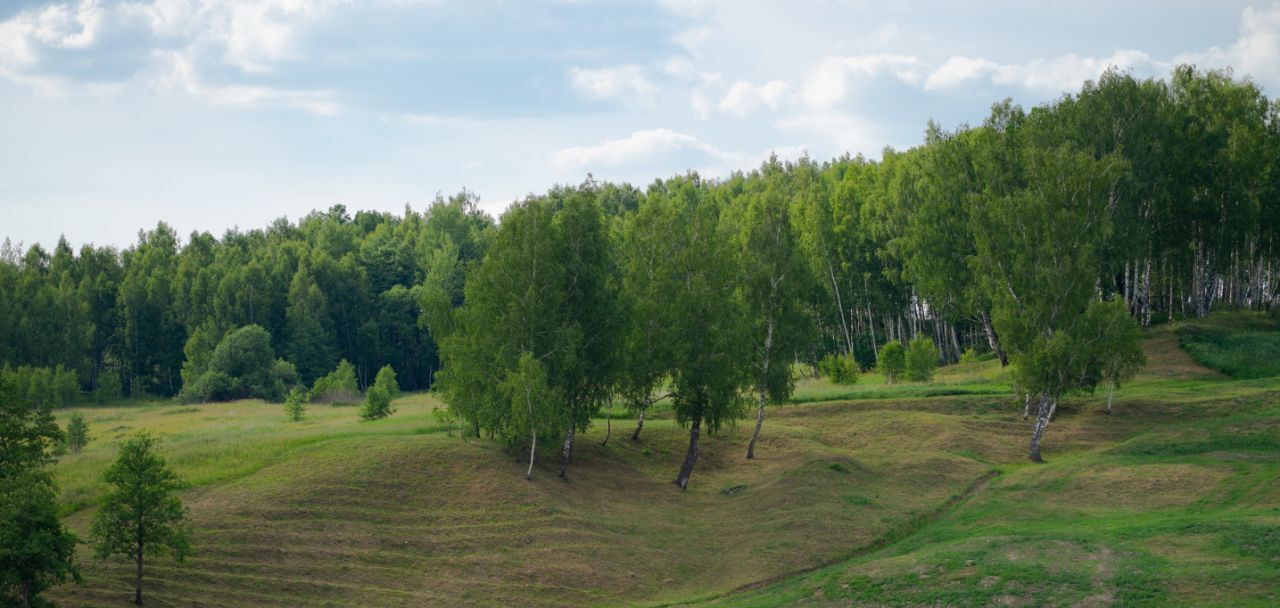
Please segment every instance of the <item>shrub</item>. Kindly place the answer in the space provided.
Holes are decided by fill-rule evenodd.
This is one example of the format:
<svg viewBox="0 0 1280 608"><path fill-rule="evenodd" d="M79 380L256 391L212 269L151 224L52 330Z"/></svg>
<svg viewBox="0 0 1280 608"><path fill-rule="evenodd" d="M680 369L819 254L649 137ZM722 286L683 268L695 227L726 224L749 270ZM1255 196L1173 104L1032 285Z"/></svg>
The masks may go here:
<svg viewBox="0 0 1280 608"><path fill-rule="evenodd" d="M818 366L821 373L834 383L843 385L856 384L860 367L853 357L830 354L820 360Z"/></svg>
<svg viewBox="0 0 1280 608"><path fill-rule="evenodd" d="M289 420L296 422L300 421L304 418L306 409L306 404L310 396L307 392L294 388L290 392L286 398L284 406Z"/></svg>
<svg viewBox="0 0 1280 608"><path fill-rule="evenodd" d="M354 368L346 359L340 361L335 369L327 375L316 380L311 391L311 401L318 403L343 404L354 404L360 402L360 393Z"/></svg>
<svg viewBox="0 0 1280 608"><path fill-rule="evenodd" d="M394 413L394 409L391 404L391 398L387 389L382 386L374 385L368 392L360 413L361 420L375 420L384 418Z"/></svg>
<svg viewBox="0 0 1280 608"><path fill-rule="evenodd" d="M888 383L894 383L901 378L905 369L905 350L902 344L895 340L887 343L881 347L878 355L877 370L881 372Z"/></svg>
<svg viewBox="0 0 1280 608"><path fill-rule="evenodd" d="M399 397L401 393L396 374L392 367L389 363L380 369L375 378L374 385L384 387L392 399Z"/></svg>
<svg viewBox="0 0 1280 608"><path fill-rule="evenodd" d="M908 380L920 382L931 380L938 366L940 354L939 350L930 338L923 336L918 336L908 344L905 356L905 372Z"/></svg>

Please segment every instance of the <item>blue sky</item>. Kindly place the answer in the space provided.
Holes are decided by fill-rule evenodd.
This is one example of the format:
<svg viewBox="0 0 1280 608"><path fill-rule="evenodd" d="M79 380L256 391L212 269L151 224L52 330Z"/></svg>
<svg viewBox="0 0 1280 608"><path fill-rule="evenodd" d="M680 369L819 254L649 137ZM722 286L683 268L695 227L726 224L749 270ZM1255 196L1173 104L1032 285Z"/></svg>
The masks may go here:
<svg viewBox="0 0 1280 608"><path fill-rule="evenodd" d="M515 198L586 177L639 184L694 168L711 177L754 167L768 156L830 158L847 152L877 157L884 146L908 147L918 142L930 117L949 127L981 121L993 101L1008 97L1027 106L1051 100L1114 64L1142 76L1163 76L1178 62L1226 68L1251 77L1272 97L1280 87L1280 2L1223 0L987 2L672 0L662 2L430 0L77 0L63 1L0 1L0 237L52 245L62 233L73 242L128 246L141 228L165 219L183 233L255 227L341 202L354 209L423 209L436 195L470 188L495 216Z"/></svg>

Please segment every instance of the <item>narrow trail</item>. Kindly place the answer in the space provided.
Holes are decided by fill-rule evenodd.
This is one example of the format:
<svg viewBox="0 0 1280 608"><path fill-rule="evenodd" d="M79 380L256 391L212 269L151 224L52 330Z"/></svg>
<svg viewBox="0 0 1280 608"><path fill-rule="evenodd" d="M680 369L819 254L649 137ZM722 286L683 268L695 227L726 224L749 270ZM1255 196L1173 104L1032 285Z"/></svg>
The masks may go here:
<svg viewBox="0 0 1280 608"><path fill-rule="evenodd" d="M740 586L725 592L703 597L696 600L698 604L730 597L742 593L762 589L787 579L805 575L826 568L881 550L914 534L954 509L966 500L982 490L999 475L999 471L993 469L974 480L963 492L952 497L934 509L911 518L893 527L884 534L868 543L857 547L845 554L829 561L773 576ZM694 605L689 602L676 602L653 605L655 608Z"/></svg>

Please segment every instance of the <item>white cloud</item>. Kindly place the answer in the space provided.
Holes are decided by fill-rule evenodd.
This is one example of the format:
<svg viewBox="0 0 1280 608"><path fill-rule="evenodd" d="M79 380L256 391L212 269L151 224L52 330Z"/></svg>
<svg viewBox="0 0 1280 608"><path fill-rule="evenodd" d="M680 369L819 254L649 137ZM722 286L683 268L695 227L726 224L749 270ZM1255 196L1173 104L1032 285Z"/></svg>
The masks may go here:
<svg viewBox="0 0 1280 608"><path fill-rule="evenodd" d="M1193 63L1207 67L1233 67L1237 74L1251 76L1260 84L1267 86L1273 96L1280 87L1280 15L1280 1L1264 8L1246 7L1242 13L1238 37L1236 41L1227 48L1213 47L1202 53L1188 53L1177 58L1177 63Z"/></svg>
<svg viewBox="0 0 1280 608"><path fill-rule="evenodd" d="M975 58L956 56L950 58L941 66L932 71L924 83L925 90L935 90L952 88L968 83L972 80L989 77L999 66L995 63L982 58Z"/></svg>
<svg viewBox="0 0 1280 608"><path fill-rule="evenodd" d="M320 116L332 116L341 112L342 108L331 91L296 90L244 85L210 85L203 82L191 58L182 53L169 51L155 52L156 70L149 81L152 89L159 93L180 93L202 99L213 105L250 108L271 107L284 107L302 110Z"/></svg>
<svg viewBox="0 0 1280 608"><path fill-rule="evenodd" d="M636 65L624 65L615 67L593 69L581 68L571 68L568 73L573 87L591 99L596 100L617 99L630 102L651 103L659 88L646 77L642 68Z"/></svg>
<svg viewBox="0 0 1280 608"><path fill-rule="evenodd" d="M908 84L916 84L922 81L926 66L914 56L889 54L870 54L851 56L830 56L823 59L808 77L803 86L803 96L808 103L816 107L831 107L844 100L848 92L848 81L850 77L867 78L888 74Z"/></svg>
<svg viewBox="0 0 1280 608"><path fill-rule="evenodd" d="M719 110L740 118L745 116L755 108L763 106L776 110L782 97L787 88L787 83L779 80L770 81L762 85L757 86L743 80L739 80L733 84L717 106Z"/></svg>
<svg viewBox="0 0 1280 608"><path fill-rule="evenodd" d="M620 165L653 159L663 154L684 150L692 150L720 160L736 160L738 156L723 151L692 136L667 129L656 129L635 131L627 138L610 140L591 146L576 146L557 150L552 156L552 164L560 169L587 167L599 165Z"/></svg>
<svg viewBox="0 0 1280 608"><path fill-rule="evenodd" d="M930 73L924 84L924 89L928 91L952 89L983 80L1000 85L1019 86L1038 93L1055 94L1078 89L1086 80L1095 79L1110 67L1153 75L1168 71L1172 64L1155 60L1145 53L1134 50L1122 50L1105 57L1086 57L1070 54L1048 59L1037 59L1017 64L1000 64L981 57L954 56Z"/></svg>

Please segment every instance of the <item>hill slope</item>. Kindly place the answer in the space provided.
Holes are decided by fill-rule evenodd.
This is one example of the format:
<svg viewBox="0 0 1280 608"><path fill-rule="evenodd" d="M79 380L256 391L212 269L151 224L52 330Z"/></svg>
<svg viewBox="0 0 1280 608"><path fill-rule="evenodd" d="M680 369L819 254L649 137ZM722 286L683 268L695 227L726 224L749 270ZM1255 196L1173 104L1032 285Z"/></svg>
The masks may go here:
<svg viewBox="0 0 1280 608"><path fill-rule="evenodd" d="M687 436L668 420L653 420L639 443L628 440L629 422L617 420L607 447L602 423L581 439L568 484L558 479L550 462L525 482L522 465L487 440L465 441L435 423L432 398L416 394L399 401L400 412L388 420L359 424L354 409L313 406L307 423L287 424L279 406L257 403L83 409L95 439L84 453L64 458L57 468L72 528L85 533L100 473L114 452L114 440L138 428L152 428L165 438L164 452L188 482L196 554L181 565L159 560L149 570L148 605L216 606L322 605L647 605L692 602L762 606L801 601L817 604L1120 605L1213 602L1265 605L1280 583L1280 431L1275 380L1232 380L1195 364L1165 328L1147 341L1152 366L1138 381L1118 392L1115 415L1104 416L1093 397L1068 402L1046 438L1047 465L1024 465L1027 432L1020 406L1005 396L1001 372L989 362L975 376L945 368L937 385L886 387L870 376L852 389L802 382L798 400L846 399L771 409L756 461L744 460L746 425L706 441L688 493L671 485ZM131 597L128 564L94 560L84 551L85 585L59 588L53 598L64 606L125 604Z"/></svg>

